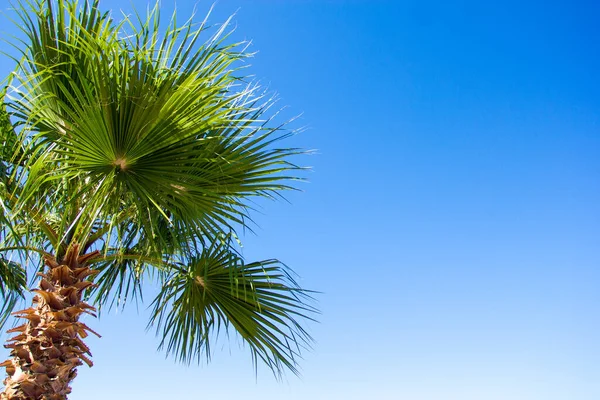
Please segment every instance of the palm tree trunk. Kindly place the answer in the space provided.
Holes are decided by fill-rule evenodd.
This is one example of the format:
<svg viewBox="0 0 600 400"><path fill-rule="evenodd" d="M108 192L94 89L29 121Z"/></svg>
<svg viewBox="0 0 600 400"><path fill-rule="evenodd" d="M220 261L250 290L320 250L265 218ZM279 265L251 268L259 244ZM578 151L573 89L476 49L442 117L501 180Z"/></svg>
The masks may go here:
<svg viewBox="0 0 600 400"><path fill-rule="evenodd" d="M92 367L89 348L81 340L88 336L88 331L99 335L78 320L82 313L94 314L95 308L82 301L82 293L94 284L86 278L97 273L87 266L87 262L99 254L95 252L79 256L79 245L72 245L60 262L49 256L44 257L46 268L45 273L40 273L41 278L39 288L35 290L32 307L14 313L17 317L27 320L24 324L7 331L18 334L8 340L7 348L11 349L11 358L0 365L6 367L8 376L4 381L5 389L0 395L0 400L64 400L71 391L70 384L76 375L76 369L84 362Z"/></svg>

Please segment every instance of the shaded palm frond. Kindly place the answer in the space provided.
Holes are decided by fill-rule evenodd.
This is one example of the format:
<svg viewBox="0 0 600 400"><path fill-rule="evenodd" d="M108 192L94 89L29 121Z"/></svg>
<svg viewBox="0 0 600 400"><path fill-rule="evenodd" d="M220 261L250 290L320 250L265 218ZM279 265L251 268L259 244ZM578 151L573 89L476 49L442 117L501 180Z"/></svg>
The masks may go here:
<svg viewBox="0 0 600 400"><path fill-rule="evenodd" d="M24 294L27 290L27 277L25 268L20 264L7 259L0 255L0 298L1 302L0 309L0 329L2 329L8 318L18 302L24 298Z"/></svg>

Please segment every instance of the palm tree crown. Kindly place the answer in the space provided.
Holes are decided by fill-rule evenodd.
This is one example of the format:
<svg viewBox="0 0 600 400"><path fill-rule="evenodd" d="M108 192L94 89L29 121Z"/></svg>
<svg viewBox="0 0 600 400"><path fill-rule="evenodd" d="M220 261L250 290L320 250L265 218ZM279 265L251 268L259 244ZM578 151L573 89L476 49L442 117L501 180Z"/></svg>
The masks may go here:
<svg viewBox="0 0 600 400"><path fill-rule="evenodd" d="M248 226L253 197L273 198L288 188L300 169L289 161L302 150L276 147L277 142L293 133L273 123L272 99L241 75L240 62L250 56L243 43L228 43L227 22L214 30L205 43L199 38L210 32L205 21L197 25L191 20L178 26L175 13L163 33L158 5L146 15L127 18L118 23L98 8L99 0L80 4L75 0L33 0L16 9L24 35L16 70L6 82L0 117L2 149L0 161L0 295L4 300L2 314L5 319L26 290L28 264L42 272L78 255L77 268L88 265L94 271L83 280L91 283L84 296L99 305L121 304L140 293L143 278L158 281L162 288L152 303L151 322L162 338L161 346L185 363L210 353L210 342L220 328L233 328L249 346L255 360L262 360L278 374L285 368L297 372L297 355L311 339L300 323L315 311L308 303L308 292L298 286L285 266L276 260L246 262L236 249L235 229ZM27 369L32 359L18 364Z"/></svg>

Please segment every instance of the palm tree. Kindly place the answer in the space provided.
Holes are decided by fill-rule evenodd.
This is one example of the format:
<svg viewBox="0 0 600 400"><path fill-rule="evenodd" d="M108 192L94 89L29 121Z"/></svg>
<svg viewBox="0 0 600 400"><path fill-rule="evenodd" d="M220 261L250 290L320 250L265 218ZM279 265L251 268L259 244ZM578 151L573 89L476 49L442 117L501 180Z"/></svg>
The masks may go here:
<svg viewBox="0 0 600 400"><path fill-rule="evenodd" d="M202 44L199 37L208 29L206 22L177 24L174 13L166 31L161 32L158 6L143 16L128 17L118 23L98 8L99 0L78 4L77 0L24 0L16 10L23 35L16 69L5 84L0 119L2 148L0 163L0 271L3 320L11 313L23 323L8 331L15 335L7 341L11 358L2 364L8 373L0 399L66 399L78 365L92 365L84 339L95 332L79 318L86 313L95 316L96 307L120 305L140 295L144 278L161 286L151 305L150 327L156 328L166 352L187 363L211 356L210 345L220 330L234 329L248 346L255 364L261 360L279 376L285 368L297 374L298 355L312 340L301 325L314 311L308 292L298 286L288 269L276 259L247 263L240 253L236 230L248 227L255 198L275 198L295 180L299 168L289 161L302 150L275 147L276 143L293 132L273 123L272 100L242 76L240 66L249 55L242 43L228 44L226 22ZM27 298L26 281L38 279L28 309L12 312L21 298Z"/></svg>

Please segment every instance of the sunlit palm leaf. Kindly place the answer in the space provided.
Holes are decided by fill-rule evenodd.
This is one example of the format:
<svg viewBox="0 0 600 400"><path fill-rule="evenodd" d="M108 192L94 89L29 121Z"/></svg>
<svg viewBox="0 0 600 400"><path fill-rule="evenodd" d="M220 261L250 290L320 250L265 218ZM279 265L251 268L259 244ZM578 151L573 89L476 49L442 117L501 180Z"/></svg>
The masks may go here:
<svg viewBox="0 0 600 400"><path fill-rule="evenodd" d="M155 300L151 325L156 324L159 335L163 337L161 344L170 353L174 353L181 361L188 362L204 354L209 358L211 341L222 326L226 329L231 326L248 345L255 360L261 359L275 372L280 373L284 366L297 374L296 364L300 349L311 341L310 336L301 326L299 322L310 317L314 310L307 302L309 298L306 291L300 289L282 265L276 259L246 264L224 241L216 240L213 245L172 272Z"/></svg>
<svg viewBox="0 0 600 400"><path fill-rule="evenodd" d="M35 126L41 133L40 139L54 142L52 149L40 163L57 165L58 169L34 176L30 185L40 187L57 177L81 184L68 193L86 200L76 207L82 215L99 217L108 216L120 211L124 202L138 209L136 223L152 236L160 216L186 224L188 228L211 233L233 224L243 224L247 217L245 196L270 196L271 192L290 188L283 181L292 177L285 172L298 168L285 160L300 152L294 149L277 149L267 145L279 136L277 129L269 129L261 125L262 112L270 106L255 86L239 86L232 63L247 56L236 50L240 45L225 45L223 28L206 44L194 48L199 34L205 29L203 25L193 31L190 24L181 39L182 29L172 26L160 42L157 37L156 13L127 40L118 40L112 32L110 21L99 14L93 19L98 24L89 29L71 14L71 35L57 28L53 18L47 17L47 24L38 28L40 41L36 47L43 56L36 56L29 67L35 78L22 82L29 94L20 104L27 115L35 116ZM88 234L93 220L82 222L81 235ZM61 62L50 64L47 60L54 56ZM78 79L67 79L74 74Z"/></svg>

